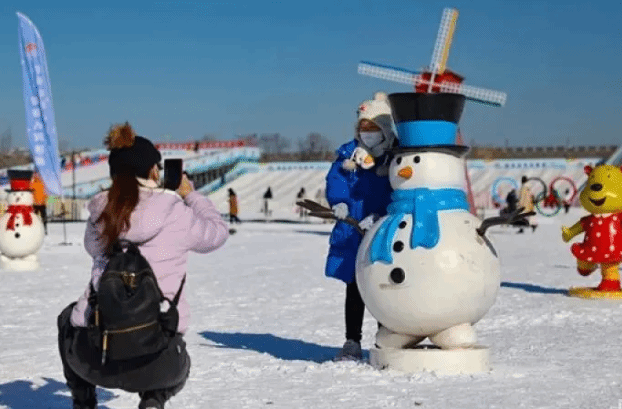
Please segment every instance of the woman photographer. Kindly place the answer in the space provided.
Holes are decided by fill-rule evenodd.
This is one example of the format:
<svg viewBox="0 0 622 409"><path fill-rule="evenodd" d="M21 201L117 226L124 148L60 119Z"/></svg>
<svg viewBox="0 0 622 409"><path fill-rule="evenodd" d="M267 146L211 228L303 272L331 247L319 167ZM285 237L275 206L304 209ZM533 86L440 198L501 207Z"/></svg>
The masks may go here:
<svg viewBox="0 0 622 409"><path fill-rule="evenodd" d="M59 314L58 320L60 353L67 384L72 394L74 409L91 409L97 406L95 387L100 386L138 392L141 398L139 408L164 408L164 403L183 388L189 373L190 361L183 338L188 325L189 309L185 294L185 280L188 252L207 253L223 245L228 236L228 227L210 200L195 191L185 174L177 191L159 188L160 153L148 139L136 135L131 126L127 123L111 127L105 142L110 151L109 162L112 185L109 190L97 194L88 205L90 215L86 228L84 243L86 251L93 257L91 278L83 295ZM137 244L141 254L151 267L163 296L172 301L179 292L177 307L179 318L176 332L165 349L160 352L127 360L101 362L90 357L97 356L87 334L94 315L90 304L91 290L98 291L99 282L115 243L119 239L124 239Z"/></svg>

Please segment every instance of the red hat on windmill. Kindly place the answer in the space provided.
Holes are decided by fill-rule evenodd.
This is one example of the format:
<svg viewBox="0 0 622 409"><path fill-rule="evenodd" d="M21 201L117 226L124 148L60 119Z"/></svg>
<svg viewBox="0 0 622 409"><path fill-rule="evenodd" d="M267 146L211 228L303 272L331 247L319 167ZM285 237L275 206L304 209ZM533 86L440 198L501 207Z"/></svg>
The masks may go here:
<svg viewBox="0 0 622 409"><path fill-rule="evenodd" d="M10 190L6 190L7 192L22 191L32 191L31 182L33 171L29 170L8 170L8 176L10 180Z"/></svg>

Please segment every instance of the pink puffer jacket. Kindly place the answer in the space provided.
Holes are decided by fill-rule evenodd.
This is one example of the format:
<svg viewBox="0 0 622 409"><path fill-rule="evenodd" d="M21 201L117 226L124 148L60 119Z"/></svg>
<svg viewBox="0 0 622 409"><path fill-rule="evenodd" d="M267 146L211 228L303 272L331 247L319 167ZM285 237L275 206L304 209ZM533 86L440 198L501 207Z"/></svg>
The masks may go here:
<svg viewBox="0 0 622 409"><path fill-rule="evenodd" d="M228 237L228 227L210 200L196 192L192 192L183 199L175 192L155 187L153 183L141 180L139 203L131 215L129 230L120 237L140 244L138 249L150 264L158 280L158 284L166 297L172 299L178 290L186 271L188 252L207 253L223 245ZM88 205L90 215L86 228L84 243L86 250L93 258L92 281L97 291L99 280L107 261L103 251L103 242L100 235L101 225L95 225L96 221L103 211L107 201L107 192L102 192L95 196ZM90 293L89 285L79 299L71 314L71 322L73 326L83 327L87 325L90 312L87 301ZM185 294L192 277L188 277L178 305L180 319L177 332L186 333L190 313Z"/></svg>

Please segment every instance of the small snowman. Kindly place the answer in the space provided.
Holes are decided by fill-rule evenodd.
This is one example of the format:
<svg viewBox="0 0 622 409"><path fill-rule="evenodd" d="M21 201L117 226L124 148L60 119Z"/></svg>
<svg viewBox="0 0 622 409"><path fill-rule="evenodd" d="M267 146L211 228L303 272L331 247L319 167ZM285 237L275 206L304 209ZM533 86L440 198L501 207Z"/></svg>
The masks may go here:
<svg viewBox="0 0 622 409"><path fill-rule="evenodd" d="M33 212L33 196L31 186L32 171L26 170L9 170L8 174L10 181L10 189L7 196L8 206L6 213L0 219L0 259L3 268L11 270L33 270L39 267L37 252L41 247L44 236L44 228L40 217Z"/></svg>
<svg viewBox="0 0 622 409"><path fill-rule="evenodd" d="M412 371L430 370L439 373L470 373L488 370L487 349L479 346L473 325L482 318L494 303L500 284L500 263L493 245L485 236L482 221L468 212L464 159L468 147L455 144L458 122L464 106L465 96L456 94L397 93L389 96L400 142L389 168L389 178L393 190L387 216L380 219L365 233L356 259L356 279L364 303L380 324L376 339L377 349L371 350L371 361L375 366ZM434 345L426 349L417 345L427 337Z"/></svg>

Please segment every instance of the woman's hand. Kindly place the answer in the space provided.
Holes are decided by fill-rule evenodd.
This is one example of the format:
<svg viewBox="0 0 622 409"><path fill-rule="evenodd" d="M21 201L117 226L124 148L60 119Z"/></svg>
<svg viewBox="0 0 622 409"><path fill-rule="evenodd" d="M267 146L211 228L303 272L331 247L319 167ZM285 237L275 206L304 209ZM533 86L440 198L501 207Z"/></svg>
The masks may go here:
<svg viewBox="0 0 622 409"><path fill-rule="evenodd" d="M190 193L194 191L194 188L192 183L188 178L186 173L183 173L180 185L178 189L175 191L183 198L184 198Z"/></svg>

